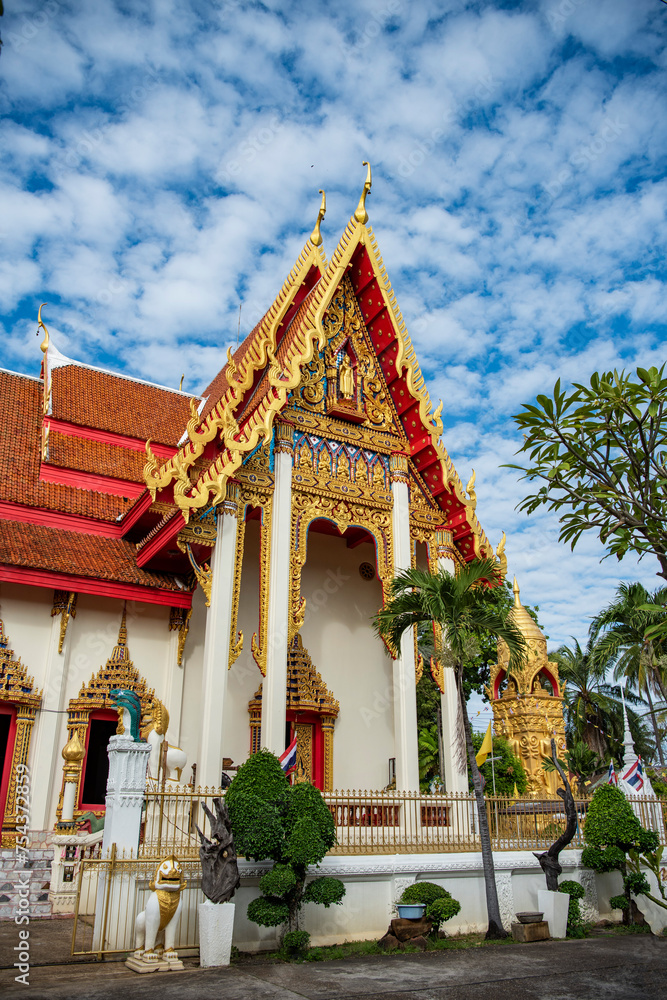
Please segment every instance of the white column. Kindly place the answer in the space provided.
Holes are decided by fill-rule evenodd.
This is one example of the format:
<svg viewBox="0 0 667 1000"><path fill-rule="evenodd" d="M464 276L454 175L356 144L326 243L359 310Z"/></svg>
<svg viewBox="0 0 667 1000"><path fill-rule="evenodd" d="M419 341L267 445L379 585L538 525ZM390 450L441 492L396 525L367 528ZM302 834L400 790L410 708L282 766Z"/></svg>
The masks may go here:
<svg viewBox="0 0 667 1000"><path fill-rule="evenodd" d="M446 791L467 793L468 789L467 767L461 773L455 761L456 755L454 749L457 730L459 706L454 671L450 668L444 668L443 674L445 692L441 695L441 715L444 757L445 783ZM445 529L437 529L435 542L438 568L446 571L455 576L455 563L451 553L454 544L451 532Z"/></svg>
<svg viewBox="0 0 667 1000"><path fill-rule="evenodd" d="M210 603L207 613L203 664L201 698L201 728L196 780L199 785L220 788L224 743L223 720L227 684L230 635L238 513L238 487L234 484L227 484L227 497L218 516L216 544L211 559L212 581Z"/></svg>
<svg viewBox="0 0 667 1000"><path fill-rule="evenodd" d="M109 768L105 805L105 821L102 848L103 853L109 852L112 844L116 844L117 853L133 851L136 855L139 844L142 811L146 786L146 777L151 748L150 744L137 741L124 734L110 737L108 746Z"/></svg>
<svg viewBox="0 0 667 1000"><path fill-rule="evenodd" d="M268 607L267 664L262 696L261 723L261 745L279 756L285 748L286 702L291 533L291 490L293 455L293 427L288 424L280 423L275 425L274 466L275 480L272 511Z"/></svg>
<svg viewBox="0 0 667 1000"><path fill-rule="evenodd" d="M169 723L166 738L170 745L179 746L184 677L184 667L178 664L178 647L181 633L179 627L170 631L167 646L164 679L164 704L169 714ZM183 614L187 614L186 608Z"/></svg>
<svg viewBox="0 0 667 1000"><path fill-rule="evenodd" d="M403 634L398 656L393 665L395 750L396 762L396 787L398 791L419 791L419 777L416 696L416 683L413 628ZM394 573L411 568L411 548L409 494L407 475L407 457L401 454L391 456L392 488L393 500L392 529Z"/></svg>
<svg viewBox="0 0 667 1000"><path fill-rule="evenodd" d="M55 819L55 807L60 791L61 750L67 738L65 707L65 698L69 660L71 617L66 609L53 617L46 656L42 701L41 707L37 714L31 749L31 767L34 775L39 775L39 780L32 783L31 828L37 830L52 829ZM60 642L62 614L68 614L69 625L63 639L62 652L57 652Z"/></svg>

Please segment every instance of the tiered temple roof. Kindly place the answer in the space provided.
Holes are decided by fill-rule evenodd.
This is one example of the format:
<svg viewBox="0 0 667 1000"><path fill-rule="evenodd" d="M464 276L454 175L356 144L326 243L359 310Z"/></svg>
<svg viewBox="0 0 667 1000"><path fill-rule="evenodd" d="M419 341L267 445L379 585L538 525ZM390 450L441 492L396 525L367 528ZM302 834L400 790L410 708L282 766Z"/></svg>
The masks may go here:
<svg viewBox="0 0 667 1000"><path fill-rule="evenodd" d="M226 482L271 432L274 420L287 419L303 370L328 343L323 321L344 278L351 284L394 414L400 448L408 455L413 482L442 510L442 526L450 529L462 559L494 555L475 514L476 498L471 486L467 495L441 440L441 406L433 411L415 355L365 213L357 209L328 263L314 232L270 308L199 397L78 363L60 355L46 334L41 380L0 371L0 426L3 439L0 466L0 577L36 584L186 606L191 600L190 566L175 540L188 521L224 498Z"/></svg>

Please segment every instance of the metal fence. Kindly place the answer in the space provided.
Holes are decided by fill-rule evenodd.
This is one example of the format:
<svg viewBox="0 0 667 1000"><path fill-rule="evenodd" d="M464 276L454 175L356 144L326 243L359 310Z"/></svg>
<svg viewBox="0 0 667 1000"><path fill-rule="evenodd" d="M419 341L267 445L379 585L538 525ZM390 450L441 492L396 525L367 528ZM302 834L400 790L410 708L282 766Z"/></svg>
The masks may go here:
<svg viewBox="0 0 667 1000"><path fill-rule="evenodd" d="M474 796L466 794L431 794L353 790L322 793L335 822L337 842L330 854L443 853L480 849L477 809ZM140 855L154 857L174 853L180 858L198 858L200 841L196 831L196 825L208 836L210 825L202 807L205 802L211 809L214 796L224 794L223 790L185 786L176 792L152 789L147 792L145 819ZM566 820L562 800L486 796L485 801L493 851L547 849L564 829ZM658 832L663 844L667 844L665 829L667 805L662 800L637 798L631 801L643 825ZM582 798L576 800L578 827L572 847L583 847L583 827L590 799Z"/></svg>
<svg viewBox="0 0 667 1000"><path fill-rule="evenodd" d="M106 954L126 953L134 951L134 929L137 915L144 910L150 891L150 883L164 856L125 857L117 855L113 844L110 855L104 858L96 857L82 859L79 869L71 951L72 955L97 955L99 959ZM199 947L197 909L198 903L205 901L201 888L201 867L199 859L184 860L180 859L186 885L181 894L182 906L175 945L179 953L193 952Z"/></svg>

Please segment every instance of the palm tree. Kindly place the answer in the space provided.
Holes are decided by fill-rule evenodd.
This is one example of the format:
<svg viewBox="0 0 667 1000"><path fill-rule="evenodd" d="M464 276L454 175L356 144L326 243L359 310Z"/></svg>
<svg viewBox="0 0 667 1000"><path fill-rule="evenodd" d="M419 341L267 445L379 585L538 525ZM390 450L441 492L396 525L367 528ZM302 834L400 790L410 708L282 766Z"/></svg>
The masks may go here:
<svg viewBox="0 0 667 1000"><path fill-rule="evenodd" d="M512 665L525 656L526 647L524 637L509 618L509 609L502 608L489 592L486 582L496 580L497 571L494 559L472 561L454 577L444 570L432 574L418 569L405 570L396 576L393 582L390 601L375 617L375 628L392 648L400 648L401 637L409 629L422 623L434 623L440 627L443 647L454 669L469 764L477 806L488 915L487 939L507 937L501 919L496 888L492 850L481 777L476 763L471 729L462 682L471 638L488 630L506 642Z"/></svg>
<svg viewBox="0 0 667 1000"><path fill-rule="evenodd" d="M565 716L567 741L570 748L581 742L603 760L619 756L623 740L623 714L620 688L608 683L605 679L607 664L594 644L590 640L584 651L577 640L573 640L573 647L563 646L548 655L557 662L561 681L565 682ZM629 721L636 748L647 749L645 730L635 712L629 709ZM627 702L636 706L644 703L640 697L628 693Z"/></svg>
<svg viewBox="0 0 667 1000"><path fill-rule="evenodd" d="M614 675L616 680L625 677L629 685L647 700L659 758L661 765L665 764L653 699L655 695L667 703L667 682L664 659L661 655L666 639L658 636L648 640L645 636L647 629L660 623L664 616L664 606L667 601L667 587L663 587L650 594L640 583L621 583L617 589L616 599L591 621L590 635L600 659L615 664Z"/></svg>

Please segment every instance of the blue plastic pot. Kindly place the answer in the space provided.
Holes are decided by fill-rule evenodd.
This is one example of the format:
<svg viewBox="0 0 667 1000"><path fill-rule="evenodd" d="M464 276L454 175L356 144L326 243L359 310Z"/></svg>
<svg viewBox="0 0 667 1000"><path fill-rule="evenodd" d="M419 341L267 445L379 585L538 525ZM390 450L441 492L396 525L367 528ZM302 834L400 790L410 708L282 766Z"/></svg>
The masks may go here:
<svg viewBox="0 0 667 1000"><path fill-rule="evenodd" d="M412 904L397 904L397 907L399 918L404 919L421 919L423 916L426 908L426 904L420 903L416 903Z"/></svg>

